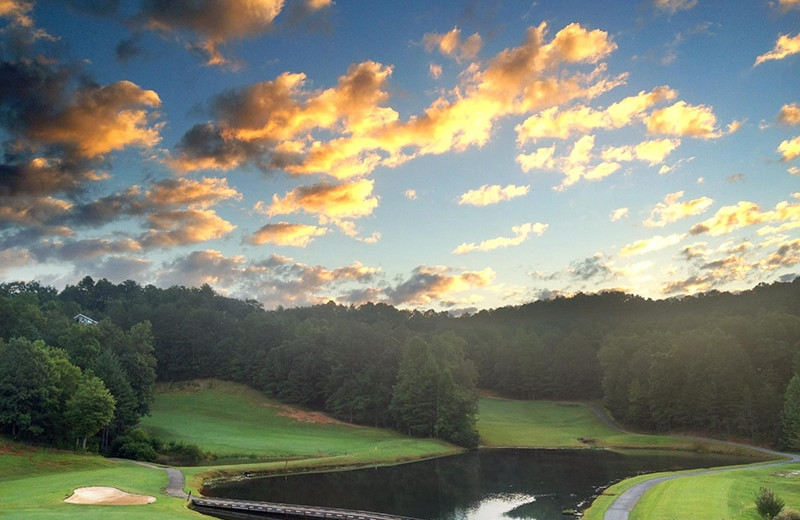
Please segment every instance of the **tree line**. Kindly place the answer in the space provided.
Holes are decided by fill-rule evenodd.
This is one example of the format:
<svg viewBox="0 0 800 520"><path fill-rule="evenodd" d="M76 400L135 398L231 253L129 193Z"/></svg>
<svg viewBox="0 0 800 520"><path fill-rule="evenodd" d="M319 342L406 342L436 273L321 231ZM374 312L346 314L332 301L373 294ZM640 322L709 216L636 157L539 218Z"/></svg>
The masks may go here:
<svg viewBox="0 0 800 520"><path fill-rule="evenodd" d="M776 445L800 445L800 412L791 413L791 401L800 411L800 380L790 389L800 361L800 278L788 283L763 284L738 294L715 292L680 299L652 300L618 292L587 294L489 310L457 317L440 312L397 309L384 303L344 306L331 303L302 308L265 310L255 301L227 298L206 285L198 288L142 286L131 280L118 284L88 277L60 291L34 283L0 283L0 431L20 437L63 443L92 436L100 447L109 445L148 412L155 382L215 377L247 384L285 402L313 408L354 423L393 428L409 435L435 437L469 447L479 443L476 429L478 388L510 397L528 399L602 400L615 418L633 428L651 431L689 431ZM111 399L114 417L94 431L103 418L81 428L75 422L79 388L98 403L104 388ZM26 378L12 368L23 359L42 359ZM99 322L96 326L75 324L70 319L81 312ZM31 393L25 404L17 401L24 381ZM60 370L69 376L44 377ZM56 380L60 388L41 389Z"/></svg>

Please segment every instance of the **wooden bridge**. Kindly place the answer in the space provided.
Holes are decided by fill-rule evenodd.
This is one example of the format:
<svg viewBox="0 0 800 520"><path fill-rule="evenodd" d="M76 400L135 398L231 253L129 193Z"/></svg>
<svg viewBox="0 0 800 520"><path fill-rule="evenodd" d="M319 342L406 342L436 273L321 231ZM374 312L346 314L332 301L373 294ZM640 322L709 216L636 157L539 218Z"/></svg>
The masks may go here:
<svg viewBox="0 0 800 520"><path fill-rule="evenodd" d="M276 518L296 519L301 518L307 519L314 518L338 520L419 520L414 518L381 513L334 508L253 501L195 497L191 497L192 506L201 512L213 513L214 511L235 513Z"/></svg>

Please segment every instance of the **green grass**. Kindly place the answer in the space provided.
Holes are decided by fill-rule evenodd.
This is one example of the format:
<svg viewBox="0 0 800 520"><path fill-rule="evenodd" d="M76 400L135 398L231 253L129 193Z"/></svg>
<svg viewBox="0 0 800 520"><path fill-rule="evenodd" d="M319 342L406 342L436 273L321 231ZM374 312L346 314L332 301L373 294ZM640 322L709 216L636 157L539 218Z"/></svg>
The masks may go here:
<svg viewBox="0 0 800 520"><path fill-rule="evenodd" d="M50 449L36 448L0 439L0 516L4 519L42 520L79 518L88 520L141 519L170 520L178 518L205 518L185 508L184 501L165 497L161 492L167 483L167 473L124 462L114 462L98 456L77 454ZM62 501L76 488L96 485L117 487L127 492L156 496L157 500L152 504L136 506L91 506L71 504Z"/></svg>
<svg viewBox="0 0 800 520"><path fill-rule="evenodd" d="M647 493L637 504L630 516L630 520L670 520L676 518L722 518L748 520L759 520L755 507L754 498L761 486L772 489L777 495L785 500L787 508L800 509L800 463L775 467L754 469L741 469L734 472L680 478L660 483Z"/></svg>
<svg viewBox="0 0 800 520"><path fill-rule="evenodd" d="M392 431L317 420L308 422L287 415L281 405L244 386L214 381L202 381L194 383L159 387L151 414L142 424L163 440L172 440L195 444L221 458L215 466L182 468L187 478L187 488L196 494L204 479L230 476L244 472L266 473L291 472L393 463L459 452L457 448L435 440L407 438ZM163 471L91 456L27 446L0 439L0 514L1 518L50 519L70 518L107 519L171 519L206 518L187 509L183 500L165 497L162 492L168 478ZM483 398L480 402L479 431L485 446L580 448L602 447L615 448L709 449L711 445L679 438L619 433L603 424L588 407L576 404ZM670 518L750 518L730 511L752 512L753 494L762 485L773 488L791 507L800 508L800 488L795 470L800 472L800 464L769 470L743 470L729 474L681 479L660 485L642 501L631 520ZM75 488L93 485L113 486L129 492L157 496L157 502L143 506L81 506L62 502ZM586 513L586 520L599 520L615 495L644 476L611 487ZM246 460L247 464L228 463L235 459ZM694 514L699 506L705 514Z"/></svg>

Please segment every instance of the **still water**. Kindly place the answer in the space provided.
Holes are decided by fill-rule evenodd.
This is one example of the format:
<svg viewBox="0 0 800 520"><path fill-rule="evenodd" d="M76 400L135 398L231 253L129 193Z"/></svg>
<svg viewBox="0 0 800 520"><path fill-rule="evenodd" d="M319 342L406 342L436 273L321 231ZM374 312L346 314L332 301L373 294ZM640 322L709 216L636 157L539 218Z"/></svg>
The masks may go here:
<svg viewBox="0 0 800 520"><path fill-rule="evenodd" d="M649 472L739 464L753 460L719 455L682 452L627 452L623 454L601 450L550 450L492 449L395 466L334 472L248 479L217 484L202 491L207 496L334 507L382 512L428 520L505 520L510 519L564 520L563 510L586 508L603 487L627 477Z"/></svg>

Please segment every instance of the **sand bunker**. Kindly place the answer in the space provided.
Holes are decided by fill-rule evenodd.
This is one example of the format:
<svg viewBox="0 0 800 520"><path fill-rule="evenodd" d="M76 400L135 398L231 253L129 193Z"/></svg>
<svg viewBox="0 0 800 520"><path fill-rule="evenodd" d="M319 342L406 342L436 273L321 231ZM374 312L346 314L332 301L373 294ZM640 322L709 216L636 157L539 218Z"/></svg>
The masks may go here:
<svg viewBox="0 0 800 520"><path fill-rule="evenodd" d="M93 486L75 489L72 495L65 500L65 502L77 504L102 505L141 505L154 502L156 498L152 496L133 494L128 493L112 487Z"/></svg>

